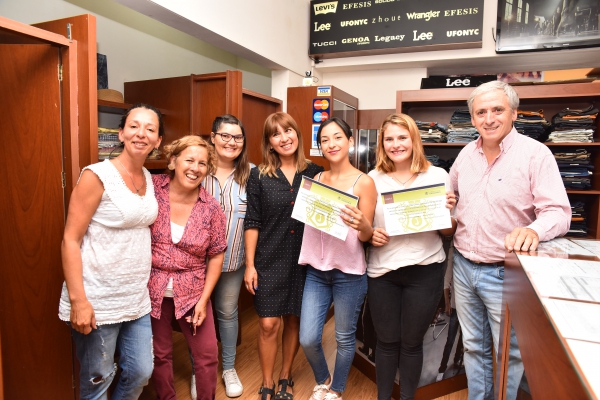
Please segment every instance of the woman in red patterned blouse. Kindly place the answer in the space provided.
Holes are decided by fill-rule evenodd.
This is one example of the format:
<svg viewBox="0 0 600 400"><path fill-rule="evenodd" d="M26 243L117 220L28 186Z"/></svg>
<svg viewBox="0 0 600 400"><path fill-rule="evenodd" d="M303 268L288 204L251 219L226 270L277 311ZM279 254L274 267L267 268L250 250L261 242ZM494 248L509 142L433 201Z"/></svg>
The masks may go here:
<svg viewBox="0 0 600 400"><path fill-rule="evenodd" d="M219 204L200 184L207 174L215 169L215 151L200 136L185 136L164 147L171 175L153 175L153 181L159 210L156 222L151 226L152 248L152 268L149 283L149 289L152 306L151 317L153 333L154 359L153 383L159 400L175 398L172 360L172 344L171 321L174 313L193 356L198 400L214 399L217 380L218 352L210 296L220 276L224 254L227 244L226 237L225 216Z"/></svg>

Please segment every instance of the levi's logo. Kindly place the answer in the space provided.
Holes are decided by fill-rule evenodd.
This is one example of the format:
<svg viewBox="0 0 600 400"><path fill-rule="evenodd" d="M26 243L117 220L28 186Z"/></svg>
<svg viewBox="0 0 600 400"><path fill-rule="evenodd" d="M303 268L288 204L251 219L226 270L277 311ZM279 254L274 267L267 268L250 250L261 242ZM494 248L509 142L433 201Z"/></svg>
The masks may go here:
<svg viewBox="0 0 600 400"><path fill-rule="evenodd" d="M336 13L336 12L338 1L333 1L331 2L324 3L318 4L313 4L315 15L331 13Z"/></svg>

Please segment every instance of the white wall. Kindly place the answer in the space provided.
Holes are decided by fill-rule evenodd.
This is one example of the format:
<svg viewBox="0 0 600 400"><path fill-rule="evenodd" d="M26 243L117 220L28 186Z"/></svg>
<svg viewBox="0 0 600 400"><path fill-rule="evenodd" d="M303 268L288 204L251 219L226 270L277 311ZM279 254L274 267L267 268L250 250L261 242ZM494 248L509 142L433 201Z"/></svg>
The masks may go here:
<svg viewBox="0 0 600 400"><path fill-rule="evenodd" d="M196 38L177 30L110 0L73 0L69 2L62 0L1 0L0 5L0 15L21 22L29 24L88 13L95 15L97 19L97 40L98 52L107 56L108 66L109 87L122 92L124 82L129 81L215 72L231 69L239 69L243 71L243 87L269 95L271 91L271 71Z"/></svg>
<svg viewBox="0 0 600 400"><path fill-rule="evenodd" d="M363 110L380 109L396 109L396 90L408 90L419 89L421 78L427 77L427 68L406 68L404 69L357 71L330 73L323 73L323 80L318 84L332 85L358 98L359 100L359 109Z"/></svg>
<svg viewBox="0 0 600 400"><path fill-rule="evenodd" d="M115 0L121 3L170 26L175 27L196 37L200 37L213 44L273 70L286 69L303 76L305 70L310 69L310 61L308 57L309 0L177 0Z"/></svg>
<svg viewBox="0 0 600 400"><path fill-rule="evenodd" d="M293 87L300 86L303 76L294 73L288 70L273 70L272 73L272 92L271 96L283 100L283 105L282 109L287 111L287 87Z"/></svg>

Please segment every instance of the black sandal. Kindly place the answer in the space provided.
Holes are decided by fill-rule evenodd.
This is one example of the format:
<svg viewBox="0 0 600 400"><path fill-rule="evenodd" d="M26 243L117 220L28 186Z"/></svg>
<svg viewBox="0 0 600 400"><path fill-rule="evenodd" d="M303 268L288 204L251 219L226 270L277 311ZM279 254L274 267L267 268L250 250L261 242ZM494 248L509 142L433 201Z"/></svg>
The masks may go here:
<svg viewBox="0 0 600 400"><path fill-rule="evenodd" d="M271 389L265 388L263 387L265 386L261 386L258 392L258 394L262 394L261 399L262 400L270 400L266 398L269 394L271 400L274 400L275 392L275 383Z"/></svg>
<svg viewBox="0 0 600 400"><path fill-rule="evenodd" d="M281 390L278 391L275 396L275 400L293 400L294 395L292 394L287 392L287 386L294 388L294 383L291 377L288 379L281 379L278 381L278 385L281 385Z"/></svg>

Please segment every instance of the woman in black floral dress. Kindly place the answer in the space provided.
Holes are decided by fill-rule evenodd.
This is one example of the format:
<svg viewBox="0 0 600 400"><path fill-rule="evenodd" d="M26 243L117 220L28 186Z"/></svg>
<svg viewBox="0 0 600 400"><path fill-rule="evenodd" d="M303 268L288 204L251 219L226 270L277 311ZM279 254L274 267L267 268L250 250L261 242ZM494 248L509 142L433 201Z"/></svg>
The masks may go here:
<svg viewBox="0 0 600 400"><path fill-rule="evenodd" d="M259 319L258 350L263 375L262 400L293 399L291 372L293 361L299 347L298 335L302 297L307 267L297 265L303 236L304 224L290 217L303 175L311 178L324 169L305 159L301 136L296 123L290 115L280 112L269 116L264 124L262 145L263 163L252 170L247 185L248 206L245 221L246 269L244 280L247 290L254 295L254 303ZM277 350L277 336L282 319L284 324L282 344L282 367L279 377L279 389L275 396L273 372Z"/></svg>

